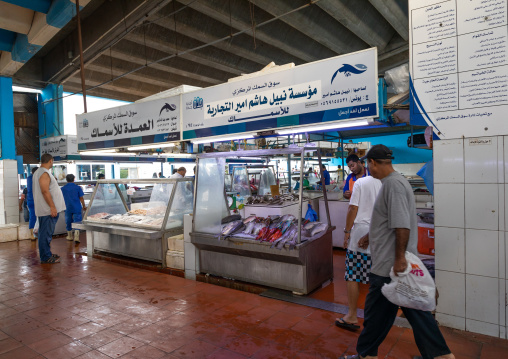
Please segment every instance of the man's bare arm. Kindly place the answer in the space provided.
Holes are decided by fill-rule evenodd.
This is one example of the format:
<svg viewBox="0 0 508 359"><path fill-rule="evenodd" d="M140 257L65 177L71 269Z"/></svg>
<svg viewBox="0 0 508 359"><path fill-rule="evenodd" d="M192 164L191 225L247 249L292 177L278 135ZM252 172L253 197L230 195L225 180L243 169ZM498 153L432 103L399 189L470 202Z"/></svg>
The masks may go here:
<svg viewBox="0 0 508 359"><path fill-rule="evenodd" d="M44 173L39 179L39 183L43 197L50 208L52 217L56 217L57 213L51 194L49 190L50 182L50 178L48 174Z"/></svg>
<svg viewBox="0 0 508 359"><path fill-rule="evenodd" d="M352 228L358 212L358 206L353 205L349 205L346 219L345 230L351 231ZM347 248L350 236L350 233L345 233L344 240L344 248Z"/></svg>
<svg viewBox="0 0 508 359"><path fill-rule="evenodd" d="M405 228L395 228L396 240L395 256L394 271L395 275L405 271L407 267L407 262L405 256L405 254L409 240L410 230Z"/></svg>

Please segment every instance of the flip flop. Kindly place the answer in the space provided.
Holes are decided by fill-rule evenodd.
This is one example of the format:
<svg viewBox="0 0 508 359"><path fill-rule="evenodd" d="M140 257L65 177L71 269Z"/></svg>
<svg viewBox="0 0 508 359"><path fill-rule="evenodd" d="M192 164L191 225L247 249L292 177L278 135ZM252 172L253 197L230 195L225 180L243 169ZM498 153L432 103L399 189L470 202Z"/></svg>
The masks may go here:
<svg viewBox="0 0 508 359"><path fill-rule="evenodd" d="M360 329L360 326L356 324L352 323L349 323L343 320L343 318L340 318L335 321L335 325L338 327L344 328L350 330L356 330Z"/></svg>
<svg viewBox="0 0 508 359"><path fill-rule="evenodd" d="M357 354L355 355L347 355L339 357L338 359L361 359L363 358L359 355Z"/></svg>
<svg viewBox="0 0 508 359"><path fill-rule="evenodd" d="M57 254L52 254L52 258L53 257L57 259L61 257Z"/></svg>

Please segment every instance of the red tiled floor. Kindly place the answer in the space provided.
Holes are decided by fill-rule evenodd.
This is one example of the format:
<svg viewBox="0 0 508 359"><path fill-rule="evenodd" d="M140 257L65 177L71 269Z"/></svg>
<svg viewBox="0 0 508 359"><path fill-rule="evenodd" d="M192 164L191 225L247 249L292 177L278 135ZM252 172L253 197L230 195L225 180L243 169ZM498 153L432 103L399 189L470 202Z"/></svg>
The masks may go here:
<svg viewBox="0 0 508 359"><path fill-rule="evenodd" d="M80 246L69 245L64 238L55 238L52 243L53 250L62 255L62 264L41 266L37 257L37 245L28 241L0 244L0 353L0 358L61 358L104 359L113 357L159 359L198 358L335 358L345 353L354 353L359 332L349 332L334 326L335 313L266 298L257 295L193 281L161 273L148 271L93 258L84 257L76 253L84 251L85 242L84 237ZM443 333L450 347L458 358L508 358L508 341L444 328ZM411 330L394 327L379 349L380 358L410 358L418 353ZM336 265L335 282L310 296L345 304L345 284L343 280L343 255L339 250L333 258ZM364 295L366 287L360 289Z"/></svg>

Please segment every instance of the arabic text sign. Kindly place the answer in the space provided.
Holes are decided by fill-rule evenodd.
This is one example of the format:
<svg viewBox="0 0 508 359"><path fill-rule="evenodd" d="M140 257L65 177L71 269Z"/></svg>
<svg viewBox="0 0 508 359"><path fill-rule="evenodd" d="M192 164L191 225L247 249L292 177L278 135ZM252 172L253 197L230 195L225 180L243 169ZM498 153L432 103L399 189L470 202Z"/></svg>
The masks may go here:
<svg viewBox="0 0 508 359"><path fill-rule="evenodd" d="M77 115L78 143L83 150L84 144L89 148L98 148L117 147L126 145L180 140L180 99L178 95L170 98L126 105L85 114Z"/></svg>
<svg viewBox="0 0 508 359"><path fill-rule="evenodd" d="M448 0L409 0L410 20L411 124L433 126L437 135L441 138L454 138L508 134L508 127L503 120L508 109L508 45L507 2L498 0L476 0L470 1Z"/></svg>
<svg viewBox="0 0 508 359"><path fill-rule="evenodd" d="M377 117L377 49L371 49L295 67L290 69L249 78L191 92L182 95L183 116L183 139L189 139L227 134L258 131L290 126L309 125L316 123L371 117Z"/></svg>
<svg viewBox="0 0 508 359"><path fill-rule="evenodd" d="M64 157L70 155L77 155L77 141L76 136L65 135L63 136L58 136L40 139L40 153L41 155L46 153L50 154L54 157Z"/></svg>

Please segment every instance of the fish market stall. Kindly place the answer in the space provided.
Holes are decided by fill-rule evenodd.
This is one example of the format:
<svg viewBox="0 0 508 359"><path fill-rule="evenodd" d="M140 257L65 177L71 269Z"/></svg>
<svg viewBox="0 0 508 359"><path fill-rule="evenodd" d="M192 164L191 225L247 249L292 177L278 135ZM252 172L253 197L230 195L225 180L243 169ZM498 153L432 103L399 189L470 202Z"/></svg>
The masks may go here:
<svg viewBox="0 0 508 359"><path fill-rule="evenodd" d="M206 273L292 291L299 294L307 294L333 277L332 245L332 232L335 228L331 226L328 211L319 222L308 222L302 216L293 214L271 215L263 211L250 215L230 215L224 191L216 191L224 186L225 175L223 169L227 157L259 157L270 158L276 155L300 155L303 167L305 159L302 154L309 152L316 152L320 162L319 150L311 147L304 148L296 147L281 149L210 153L198 155L193 223L191 241L199 250L200 271ZM292 200L296 199L297 213L301 213L304 203L302 186L297 193L290 193ZM270 201L281 201L280 196L271 196Z"/></svg>
<svg viewBox="0 0 508 359"><path fill-rule="evenodd" d="M193 213L193 178L180 178L178 179L114 180L99 180L81 224L74 225L75 228L90 231L91 235L91 248L93 252L100 251L162 263L164 268L166 264L166 255L168 248L168 238L183 234L183 215ZM136 204L135 209L127 202L126 193L130 190L126 189L132 182L152 187L151 195L149 201Z"/></svg>

